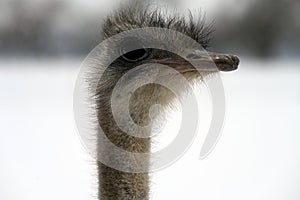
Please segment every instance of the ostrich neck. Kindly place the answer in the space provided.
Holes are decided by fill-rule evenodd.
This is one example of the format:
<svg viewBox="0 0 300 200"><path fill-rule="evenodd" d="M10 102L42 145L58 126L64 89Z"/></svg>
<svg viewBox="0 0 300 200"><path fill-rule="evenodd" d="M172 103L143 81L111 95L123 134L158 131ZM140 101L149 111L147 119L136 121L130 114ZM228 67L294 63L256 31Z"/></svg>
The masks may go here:
<svg viewBox="0 0 300 200"><path fill-rule="evenodd" d="M125 200L148 200L150 191L150 182L149 173L129 173L117 170L98 162L98 168L99 190L99 199L118 200L120 199ZM127 151L138 153L146 153L150 152L151 146L151 142L150 138L140 138L129 135L120 130L113 117L110 107L110 97L105 100L101 100L97 103L99 108L98 117L99 122L108 139L117 146ZM136 93L132 96L129 107L131 117L137 125L144 126L148 124L150 120L149 113L149 109L152 105L157 104L159 98L155 96L153 92L145 91ZM105 148L105 144L98 140L98 152L99 150L99 145L104 145L104 149L102 148L103 153L111 158L115 158L119 155L113 155L109 148ZM150 166L150 155L142 161L145 166ZM133 160L128 159L130 163Z"/></svg>

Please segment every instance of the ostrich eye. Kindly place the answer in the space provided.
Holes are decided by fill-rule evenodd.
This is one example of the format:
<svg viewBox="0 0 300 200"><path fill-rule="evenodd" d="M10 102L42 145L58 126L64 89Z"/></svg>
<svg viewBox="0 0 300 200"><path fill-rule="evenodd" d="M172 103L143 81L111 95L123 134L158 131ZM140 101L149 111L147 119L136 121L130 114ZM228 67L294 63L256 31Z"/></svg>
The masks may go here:
<svg viewBox="0 0 300 200"><path fill-rule="evenodd" d="M121 54L123 59L128 62L137 62L142 60L148 57L150 53L150 50L146 48L144 48L145 45L139 39L135 38L128 38L122 42L121 45L120 50L121 50L120 54Z"/></svg>
<svg viewBox="0 0 300 200"><path fill-rule="evenodd" d="M149 51L147 49L141 48L143 49L137 49L126 53L121 56L127 61L131 62L135 62L140 61L148 57L149 55Z"/></svg>

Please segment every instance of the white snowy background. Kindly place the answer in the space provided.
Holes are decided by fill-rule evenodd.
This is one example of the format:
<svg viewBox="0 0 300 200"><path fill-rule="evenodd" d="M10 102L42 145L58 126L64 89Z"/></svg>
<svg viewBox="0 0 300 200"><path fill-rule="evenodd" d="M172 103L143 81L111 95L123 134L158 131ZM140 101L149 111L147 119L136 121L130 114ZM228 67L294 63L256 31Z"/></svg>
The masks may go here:
<svg viewBox="0 0 300 200"><path fill-rule="evenodd" d="M185 156L172 166L153 175L154 179L153 190L153 199L195 199L217 200L224 199L237 200L241 199L250 200L298 200L300 196L300 127L299 123L300 107L300 70L297 66L300 60L280 60L268 61L248 60L242 58L240 69L236 72L222 75L227 99L226 119L222 137L213 152L205 160L198 160L201 144L197 139ZM96 192L95 168L93 164L93 160L82 145L77 134L73 118L72 103L73 89L81 60L36 60L12 61L2 60L0 70L0 192L0 199L9 200L94 199Z"/></svg>

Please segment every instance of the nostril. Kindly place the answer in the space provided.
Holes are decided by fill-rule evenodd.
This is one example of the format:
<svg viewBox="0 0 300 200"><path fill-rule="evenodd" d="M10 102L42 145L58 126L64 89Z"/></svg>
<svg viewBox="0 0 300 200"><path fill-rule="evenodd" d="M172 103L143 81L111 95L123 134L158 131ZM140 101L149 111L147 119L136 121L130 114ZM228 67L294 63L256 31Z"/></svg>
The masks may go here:
<svg viewBox="0 0 300 200"><path fill-rule="evenodd" d="M185 57L188 59L201 59L202 58L201 55L194 54L190 53L192 54L189 54Z"/></svg>
<svg viewBox="0 0 300 200"><path fill-rule="evenodd" d="M185 57L189 59L190 59L194 57L194 54L189 54Z"/></svg>

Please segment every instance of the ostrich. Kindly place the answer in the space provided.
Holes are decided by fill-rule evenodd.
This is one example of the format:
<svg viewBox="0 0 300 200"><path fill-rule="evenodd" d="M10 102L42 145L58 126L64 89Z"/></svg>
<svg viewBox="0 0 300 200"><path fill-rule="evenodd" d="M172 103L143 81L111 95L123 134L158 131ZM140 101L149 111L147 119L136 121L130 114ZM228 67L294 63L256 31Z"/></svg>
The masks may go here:
<svg viewBox="0 0 300 200"><path fill-rule="evenodd" d="M177 71L189 80L194 81L199 78L218 72L216 71L199 71L192 68L190 63L186 62L178 55L163 50L155 49L151 49L140 47L133 51L125 53L112 62L109 67L104 70L103 75L97 83L97 87L95 96L97 111L97 119L107 138L114 144L129 152L140 153L147 153L151 152L151 138L134 137L123 132L115 121L111 109L111 99L113 91L119 79L130 70L141 64L146 64L150 62L167 65ZM138 28L153 27L164 28L177 31L188 36L196 41L206 49L212 28L204 26L203 19L195 20L191 14L189 18L176 16L166 16L157 10L152 10L148 7L136 3L122 8L116 11L106 18L102 27L104 40L117 34ZM151 183L149 173L145 172L141 173L131 173L118 170L97 161L98 175L98 199L121 200L148 200L150 197L150 187ZM129 107L130 116L134 122L140 126L148 125L150 120L149 111L152 105L159 104L167 107L175 97L173 93L166 88L160 86L155 84L147 84L137 89L131 96ZM231 71L237 69L239 62L238 56L226 54L208 53L210 58L215 64L220 71ZM118 158L118 155L114 155L101 141L97 141L98 154L104 154L112 159ZM188 56L203 61L204 56L200 51ZM143 161L143 164L150 165L150 156ZM106 58L101 58L97 63L101 66L101 60ZM129 157L127 162L132 162ZM188 88L180 88L184 91ZM137 42L137 39L130 42ZM158 32L156 36L161 36ZM187 48L182 45L181 48ZM155 33L151 35L155 37ZM124 160L128 158L120 158Z"/></svg>

